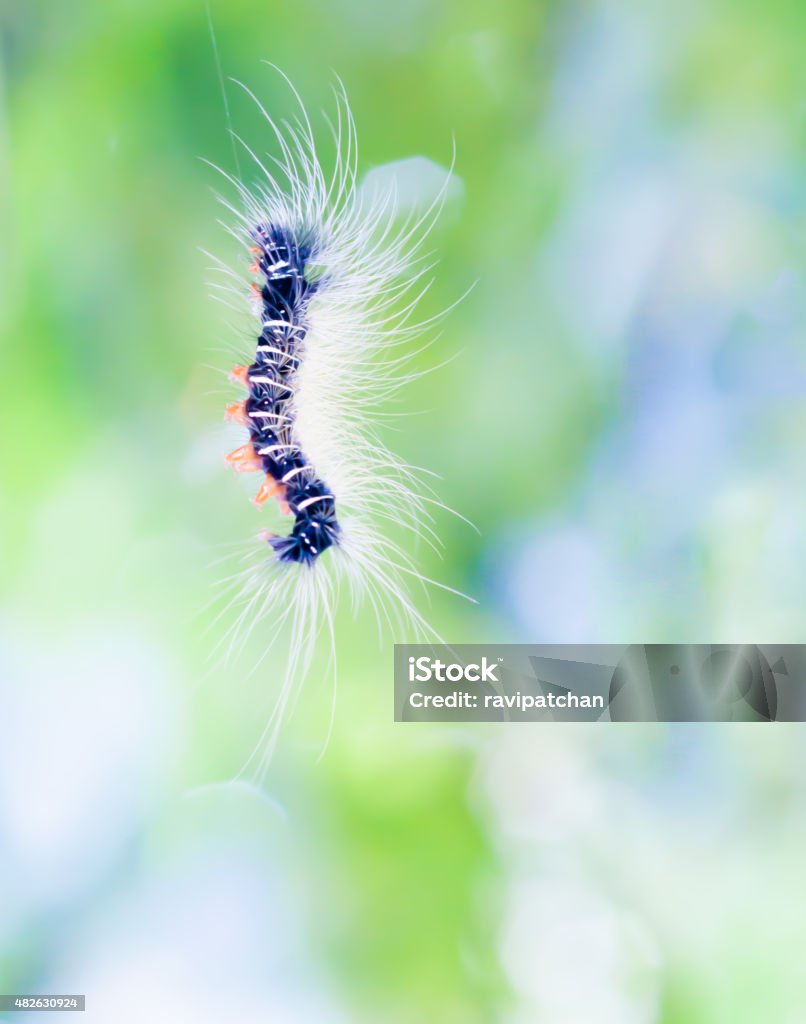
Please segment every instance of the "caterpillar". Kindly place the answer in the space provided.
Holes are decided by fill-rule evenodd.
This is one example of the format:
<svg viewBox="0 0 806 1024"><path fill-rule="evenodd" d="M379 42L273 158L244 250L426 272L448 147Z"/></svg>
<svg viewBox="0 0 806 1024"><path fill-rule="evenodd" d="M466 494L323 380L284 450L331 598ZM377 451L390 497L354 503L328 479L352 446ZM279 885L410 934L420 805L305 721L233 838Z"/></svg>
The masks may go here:
<svg viewBox="0 0 806 1024"><path fill-rule="evenodd" d="M306 331L305 312L317 284L306 279L305 272L316 243L297 238L290 229L266 222L253 227L251 234L255 244L249 248L255 258L250 270L263 275L263 287L253 284L253 292L260 304L261 328L253 363L248 367L237 365L230 376L248 389L248 399L227 406L227 418L248 427L250 440L226 457L237 471L263 470L265 477L254 500L258 506L274 496L285 513L293 513L295 520L291 533L287 537L266 536L281 562L311 563L336 542L339 534L334 497L306 457L295 437L293 401L297 367L301 361Z"/></svg>
<svg viewBox="0 0 806 1024"><path fill-rule="evenodd" d="M441 542L434 526L436 511L450 511L423 477L430 475L395 456L382 439L382 428L396 392L420 374L407 365L426 346L411 346L414 339L449 311L417 323L415 309L431 282L423 245L443 206L453 167L427 207L401 216L395 186L371 188L358 180L356 127L343 86L336 91L336 117L331 126L336 152L332 174L325 174L310 120L300 97L289 81L300 114L278 125L248 86L240 85L260 110L280 153L266 161L235 135L257 170L258 184L250 189L241 179L218 168L236 191L238 203L220 197L233 221L228 228L251 258L248 282L216 259L218 268L235 280L234 296L240 301L248 294L257 320L253 350L229 374L242 393L226 407L226 418L247 430L248 438L226 457L233 470L262 476L253 501L262 509L272 498L288 524L284 532L261 531L265 555L228 582L241 611L227 633L231 648L260 622L269 622L266 650L279 635L289 640L289 656L275 710L261 740L272 741L295 687L308 670L317 638L325 628L331 638L331 667L335 677L336 644L333 609L344 586L356 606L367 597L381 632L391 631L397 639L439 639L410 594L411 584L455 590L422 574L398 535L401 529L439 550Z"/></svg>

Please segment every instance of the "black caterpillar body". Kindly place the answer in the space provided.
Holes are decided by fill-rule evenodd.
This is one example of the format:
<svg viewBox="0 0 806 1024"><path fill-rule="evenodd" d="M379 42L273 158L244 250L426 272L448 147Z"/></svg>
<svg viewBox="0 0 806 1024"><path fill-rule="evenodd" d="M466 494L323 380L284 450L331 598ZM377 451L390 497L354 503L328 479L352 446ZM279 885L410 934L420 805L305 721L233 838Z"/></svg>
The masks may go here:
<svg viewBox="0 0 806 1024"><path fill-rule="evenodd" d="M336 517L335 499L308 461L295 436L293 398L294 378L304 353L306 308L318 284L305 278L313 245L296 239L288 229L263 223L252 230L256 265L264 279L259 291L262 321L254 362L246 369L247 398L244 407L252 446L265 474L275 482L295 519L291 533L284 537L270 537L268 541L281 561L311 564L328 548L337 542L340 530Z"/></svg>

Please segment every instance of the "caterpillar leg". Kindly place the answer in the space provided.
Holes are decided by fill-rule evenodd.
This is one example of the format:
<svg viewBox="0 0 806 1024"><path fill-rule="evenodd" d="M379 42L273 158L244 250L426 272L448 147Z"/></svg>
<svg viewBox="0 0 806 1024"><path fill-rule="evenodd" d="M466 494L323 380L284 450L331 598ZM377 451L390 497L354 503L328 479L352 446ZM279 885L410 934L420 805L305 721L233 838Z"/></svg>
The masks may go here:
<svg viewBox="0 0 806 1024"><path fill-rule="evenodd" d="M237 472L257 472L263 469L262 462L255 452L253 445L250 442L241 446L230 453L226 456L226 460L233 468Z"/></svg>
<svg viewBox="0 0 806 1024"><path fill-rule="evenodd" d="M279 483L267 474L256 495L252 500L255 505L259 507L272 497L284 494L284 490Z"/></svg>
<svg viewBox="0 0 806 1024"><path fill-rule="evenodd" d="M257 507L261 507L265 502L278 493L279 487L276 481L271 477L267 475L264 479L252 501Z"/></svg>
<svg viewBox="0 0 806 1024"><path fill-rule="evenodd" d="M227 405L225 413L226 419L231 422L246 426L249 424L249 418L246 411L246 405L245 400Z"/></svg>

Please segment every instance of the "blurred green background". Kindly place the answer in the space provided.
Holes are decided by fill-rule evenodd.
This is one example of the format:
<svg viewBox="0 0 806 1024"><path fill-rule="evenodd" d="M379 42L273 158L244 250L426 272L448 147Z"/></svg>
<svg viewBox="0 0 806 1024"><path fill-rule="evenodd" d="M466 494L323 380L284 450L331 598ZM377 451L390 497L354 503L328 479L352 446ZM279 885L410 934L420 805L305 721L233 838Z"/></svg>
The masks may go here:
<svg viewBox="0 0 806 1024"><path fill-rule="evenodd" d="M273 114L293 115L293 99L267 59L289 74L323 132L336 72L344 81L358 125L361 171L418 155L446 166L455 140L457 187L432 241L441 262L422 315L443 309L474 284L418 367L456 358L406 391L394 449L441 474L440 495L480 528L444 521L445 561L420 551L424 571L475 596L477 607L436 592L428 615L448 641L797 642L804 639L804 216L806 212L806 10L793 0L541 2L313 0L301 5L190 0L5 1L0 9L0 415L2 422L0 629L0 992L86 992L89 1021L442 1024L806 1022L802 993L804 758L800 726L394 726L390 644L378 645L366 616L339 615L339 699L332 740L319 763L331 699L325 677L309 680L262 789L236 778L272 706L282 660L211 667L214 619L206 604L230 544L252 537L262 521L220 459L221 379L243 328L211 295L208 250L237 262L213 194L223 182L203 160L234 170L210 21L224 73L250 85ZM273 145L249 101L227 84L233 126L259 150Z"/></svg>

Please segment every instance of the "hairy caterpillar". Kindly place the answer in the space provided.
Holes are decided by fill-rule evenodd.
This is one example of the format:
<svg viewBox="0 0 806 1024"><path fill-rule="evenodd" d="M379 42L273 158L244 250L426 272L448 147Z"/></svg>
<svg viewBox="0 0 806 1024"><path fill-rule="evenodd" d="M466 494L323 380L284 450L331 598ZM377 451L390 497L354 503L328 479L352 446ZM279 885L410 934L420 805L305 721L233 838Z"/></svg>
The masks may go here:
<svg viewBox="0 0 806 1024"><path fill-rule="evenodd" d="M250 247L255 259L250 269L264 277L263 286L252 285L260 304L261 326L254 361L249 367L237 366L230 376L248 389L248 399L228 406L227 417L248 427L250 440L227 457L237 471L260 470L266 475L254 500L258 505L275 496L284 512L294 514L294 527L287 537L266 536L281 562L311 563L336 542L340 531L335 512L335 499L308 460L295 435L294 397L297 374L307 330L307 307L318 283L306 279L305 272L317 246L315 235L299 237L292 228L270 223L256 225L250 233L256 244Z"/></svg>
<svg viewBox="0 0 806 1024"><path fill-rule="evenodd" d="M316 637L327 627L335 665L334 602L345 584L355 602L368 597L380 627L388 626L397 638L437 638L409 594L411 581L453 590L422 575L392 530L399 526L438 548L433 511L447 508L423 479L426 471L413 468L393 454L381 440L379 428L391 397L417 374L406 369L415 352L409 342L435 321L414 322L415 306L430 284L422 247L444 201L451 174L426 210L400 217L394 186L384 190L363 188L358 182L356 129L343 88L337 93L336 120L332 127L336 151L335 168L329 177L323 171L310 121L295 90L301 116L278 126L250 90L242 86L260 109L278 144L280 155L266 162L238 138L257 168L261 183L254 189L222 171L238 193L239 205L222 200L236 221L230 231L251 254L251 299L258 320L256 346L229 377L247 392L227 407L227 418L247 429L248 439L226 457L236 471L263 475L253 502L262 507L272 497L290 526L281 534L263 530L269 556L231 579L241 610L229 633L231 646L259 621L268 622L272 638L282 634L290 639L290 656L275 712L262 739L273 738L296 683L308 670ZM237 297L247 294L246 284L235 274Z"/></svg>

